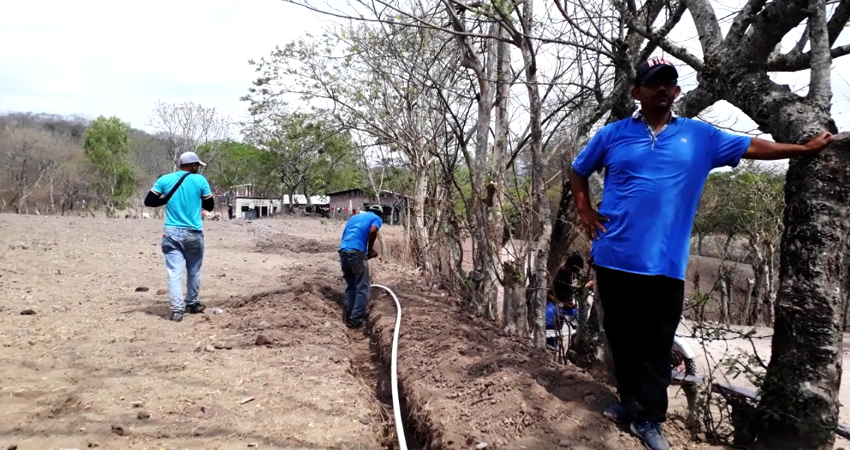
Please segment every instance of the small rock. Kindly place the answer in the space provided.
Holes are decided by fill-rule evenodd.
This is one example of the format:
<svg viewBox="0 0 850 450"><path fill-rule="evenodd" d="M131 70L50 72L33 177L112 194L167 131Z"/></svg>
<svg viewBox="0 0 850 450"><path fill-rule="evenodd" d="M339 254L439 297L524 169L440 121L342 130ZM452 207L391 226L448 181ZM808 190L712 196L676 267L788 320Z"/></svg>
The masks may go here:
<svg viewBox="0 0 850 450"><path fill-rule="evenodd" d="M146 420L150 418L151 416L151 414L149 412L145 411L139 411L138 415L137 416L139 420Z"/></svg>
<svg viewBox="0 0 850 450"><path fill-rule="evenodd" d="M323 324L323 327L326 328L330 327L330 325L331 325L329 321L325 321Z"/></svg>
<svg viewBox="0 0 850 450"><path fill-rule="evenodd" d="M223 314L223 309L219 308L215 308L211 310L213 311L212 312L217 315Z"/></svg>
<svg viewBox="0 0 850 450"><path fill-rule="evenodd" d="M149 291L149 288L147 287L140 286L135 289L135 292L145 292Z"/></svg>
<svg viewBox="0 0 850 450"><path fill-rule="evenodd" d="M120 426L112 425L111 428L111 432L119 436L125 436L129 434L128 430L127 430Z"/></svg>
<svg viewBox="0 0 850 450"><path fill-rule="evenodd" d="M216 342L218 343L214 343L213 346L216 349L224 349L229 350L233 348L233 347L231 344L227 343Z"/></svg>
<svg viewBox="0 0 850 450"><path fill-rule="evenodd" d="M133 408L139 408L144 405L144 401L134 401L130 403Z"/></svg>
<svg viewBox="0 0 850 450"><path fill-rule="evenodd" d="M205 347L205 351L209 352L213 352L215 351L215 347L211 344L207 344Z"/></svg>
<svg viewBox="0 0 850 450"><path fill-rule="evenodd" d="M193 430L193 435L197 437L202 436L206 430L202 427L200 427Z"/></svg>
<svg viewBox="0 0 850 450"><path fill-rule="evenodd" d="M17 450L18 448L19 447L15 444L12 444L7 447L7 450Z"/></svg>
<svg viewBox="0 0 850 450"><path fill-rule="evenodd" d="M476 444L474 448L477 450L482 450L488 448L488 444L485 442L478 442L480 443Z"/></svg>
<svg viewBox="0 0 850 450"><path fill-rule="evenodd" d="M156 295L163 295L167 294L167 289L160 289L156 291Z"/></svg>
<svg viewBox="0 0 850 450"><path fill-rule="evenodd" d="M249 443L247 446L250 448L257 448L258 446L258 444L256 443Z"/></svg>
<svg viewBox="0 0 850 450"><path fill-rule="evenodd" d="M246 404L255 400L255 398L253 397L248 397L239 401L240 404Z"/></svg>
<svg viewBox="0 0 850 450"><path fill-rule="evenodd" d="M272 327L270 326L272 325L265 321L261 321L257 326L258 328L263 330ZM847 351L850 352L850 350Z"/></svg>
<svg viewBox="0 0 850 450"><path fill-rule="evenodd" d="M28 309L21 311L20 315L34 315L37 313L33 310L31 309Z"/></svg>
<svg viewBox="0 0 850 450"><path fill-rule="evenodd" d="M572 445L570 441L566 439L560 439L558 443L559 446L562 447L568 448L572 448Z"/></svg>
<svg viewBox="0 0 850 450"><path fill-rule="evenodd" d="M273 342L271 338L264 334L258 334L256 339L255 341L255 345L271 345Z"/></svg>
<svg viewBox="0 0 850 450"><path fill-rule="evenodd" d="M88 448L94 448L99 447L99 443L92 441L93 442L89 442L87 445Z"/></svg>

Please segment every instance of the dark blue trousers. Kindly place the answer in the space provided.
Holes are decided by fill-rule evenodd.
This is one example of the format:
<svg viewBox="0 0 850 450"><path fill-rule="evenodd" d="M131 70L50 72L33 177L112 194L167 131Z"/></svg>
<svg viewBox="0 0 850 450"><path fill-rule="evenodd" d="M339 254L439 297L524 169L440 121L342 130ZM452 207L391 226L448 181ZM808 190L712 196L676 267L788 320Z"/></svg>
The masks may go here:
<svg viewBox="0 0 850 450"><path fill-rule="evenodd" d="M347 286L345 293L346 295L344 303L345 319L349 326L360 326L365 318L366 310L370 292L370 284L367 257L365 253L361 251L351 250L343 250L339 252L343 276L346 282Z"/></svg>

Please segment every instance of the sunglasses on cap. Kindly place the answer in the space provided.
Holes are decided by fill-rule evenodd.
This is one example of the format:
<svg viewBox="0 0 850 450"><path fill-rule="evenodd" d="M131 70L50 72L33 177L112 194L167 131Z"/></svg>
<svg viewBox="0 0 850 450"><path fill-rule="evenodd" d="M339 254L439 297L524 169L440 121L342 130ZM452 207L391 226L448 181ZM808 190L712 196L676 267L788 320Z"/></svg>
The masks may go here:
<svg viewBox="0 0 850 450"><path fill-rule="evenodd" d="M663 85L665 88L670 89L674 88L678 84L676 79L669 80L665 80L651 79L652 80L647 80L640 83L640 85L646 87L650 89L655 89Z"/></svg>

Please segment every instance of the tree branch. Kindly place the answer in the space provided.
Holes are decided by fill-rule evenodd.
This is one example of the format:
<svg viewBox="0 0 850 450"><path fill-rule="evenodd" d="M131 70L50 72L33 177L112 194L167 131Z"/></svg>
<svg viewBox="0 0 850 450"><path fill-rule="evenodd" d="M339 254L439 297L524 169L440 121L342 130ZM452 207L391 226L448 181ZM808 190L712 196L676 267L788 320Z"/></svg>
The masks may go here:
<svg viewBox="0 0 850 450"><path fill-rule="evenodd" d="M686 63L697 71L701 71L704 65L702 60L691 53L685 47L675 44L666 37L656 31L648 30L638 23L636 19L627 9L622 0L615 0L615 6L619 9L622 16L628 25L629 29L654 42L662 49L678 59Z"/></svg>
<svg viewBox="0 0 850 450"><path fill-rule="evenodd" d="M718 99L700 85L698 87L681 97L674 105L674 111L679 115L684 117L693 118L706 109L718 101Z"/></svg>
<svg viewBox="0 0 850 450"><path fill-rule="evenodd" d="M682 0L687 6L696 26L704 55L713 55L720 49L723 38L719 23L709 0Z"/></svg>
<svg viewBox="0 0 850 450"><path fill-rule="evenodd" d="M667 36L680 21L685 11L687 11L687 4L681 0L664 25L657 30L657 33L662 36ZM638 61L642 61L647 60L658 46L656 42L652 40L648 40L646 45L640 54Z"/></svg>
<svg viewBox="0 0 850 450"><path fill-rule="evenodd" d="M847 24L850 19L850 0L841 0L835 9L832 16L829 20L827 26L829 33L829 39L830 45L834 45L836 40Z"/></svg>
<svg viewBox="0 0 850 450"><path fill-rule="evenodd" d="M749 0L735 18L727 34L725 41L728 48L733 48L739 45L747 30L768 0Z"/></svg>
<svg viewBox="0 0 850 450"><path fill-rule="evenodd" d="M825 0L810 0L809 6L810 10L808 26L811 44L811 71L808 98L811 102L824 110L828 110L832 96L830 75L832 62L826 15L826 7Z"/></svg>
<svg viewBox="0 0 850 450"><path fill-rule="evenodd" d="M771 53L781 41L787 33L801 23L808 15L808 0L776 0L766 6L758 15L740 45L736 45L729 50L736 51L741 61L752 64L759 64L767 61Z"/></svg>
<svg viewBox="0 0 850 450"><path fill-rule="evenodd" d="M775 72L792 72L805 70L810 68L811 62L811 51L797 55L785 54L777 56L768 61L766 67L768 71ZM831 60L850 54L850 44L841 46L830 49Z"/></svg>

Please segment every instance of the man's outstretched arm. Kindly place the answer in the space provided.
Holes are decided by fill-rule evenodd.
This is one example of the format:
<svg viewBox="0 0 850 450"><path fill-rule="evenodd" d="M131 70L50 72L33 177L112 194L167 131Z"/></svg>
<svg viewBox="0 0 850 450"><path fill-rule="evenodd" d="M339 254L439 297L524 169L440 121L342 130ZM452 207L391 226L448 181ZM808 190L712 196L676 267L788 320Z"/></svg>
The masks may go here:
<svg viewBox="0 0 850 450"><path fill-rule="evenodd" d="M814 138L805 144L793 144L779 143L757 138L752 138L750 145L744 154L742 158L756 160L776 160L804 156L812 156L817 154L827 147L834 138L831 133L824 132Z"/></svg>

